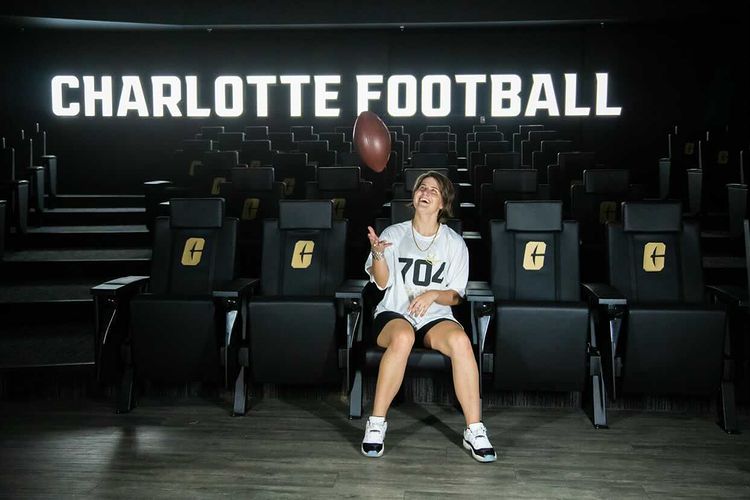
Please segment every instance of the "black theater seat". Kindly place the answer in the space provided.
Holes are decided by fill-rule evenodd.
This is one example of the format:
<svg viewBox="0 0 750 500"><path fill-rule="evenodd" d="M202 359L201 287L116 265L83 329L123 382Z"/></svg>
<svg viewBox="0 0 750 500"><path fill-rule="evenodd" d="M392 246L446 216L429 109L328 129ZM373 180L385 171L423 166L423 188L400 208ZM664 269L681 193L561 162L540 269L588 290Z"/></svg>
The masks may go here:
<svg viewBox="0 0 750 500"><path fill-rule="evenodd" d="M329 145L327 140L303 140L301 141L296 141L297 151L307 153L309 162L315 164L319 167L332 167L336 165L337 161L337 152L334 150L329 150Z"/></svg>
<svg viewBox="0 0 750 500"><path fill-rule="evenodd" d="M245 132L226 132L218 134L217 140L218 144L218 149L221 151L239 151L242 149L242 145L245 140Z"/></svg>
<svg viewBox="0 0 750 500"><path fill-rule="evenodd" d="M346 153L351 153L352 149L352 143L346 141L343 133L319 133L319 139L322 140L327 141L329 145L329 149L334 150L339 154Z"/></svg>
<svg viewBox="0 0 750 500"><path fill-rule="evenodd" d="M544 130L544 125L538 124L531 125L519 125L519 132L513 133L512 138L512 151L520 153L522 152L521 145L522 141L528 140L528 135L530 131L535 130L535 131Z"/></svg>
<svg viewBox="0 0 750 500"><path fill-rule="evenodd" d="M238 239L240 251L239 260L240 276L259 276L263 220L270 218L278 218L278 201L285 198L285 184L275 180L275 173L273 167L257 167L243 168L232 168L231 175L231 181L220 185L220 196L226 200L227 215L239 219Z"/></svg>
<svg viewBox="0 0 750 500"><path fill-rule="evenodd" d="M317 169L317 181L307 182L305 198L309 200L331 200L334 204L334 216L336 220L347 220L348 224L346 277L354 277L361 274L361 263L365 261L370 248L367 236L367 227L373 225L379 208L375 195L372 182L361 179L359 167L323 167Z"/></svg>
<svg viewBox="0 0 750 500"><path fill-rule="evenodd" d="M308 164L308 158L306 153L274 153L272 162L276 179L285 184L285 194L287 198L296 199L303 199L305 192L305 183L316 179L316 166Z"/></svg>
<svg viewBox="0 0 750 500"><path fill-rule="evenodd" d="M586 265L583 270L584 281L606 281L606 224L621 221L621 204L626 201L636 201L643 198L642 190L630 184L630 171L622 169L595 169L583 171L583 183L573 183L571 187L571 217L579 222L582 260Z"/></svg>
<svg viewBox="0 0 750 500"><path fill-rule="evenodd" d="M540 145L540 150L532 152L532 156L531 167L539 171L541 176L540 182L548 183L547 174L548 166L558 164L558 153L572 151L574 150L573 141L567 140L543 140Z"/></svg>
<svg viewBox="0 0 750 500"><path fill-rule="evenodd" d="M200 171L200 175L194 176L194 194L199 197L206 196L217 196L220 191L220 185L229 180L231 170L237 166L239 162L239 156L238 151L233 150L229 151L210 151L204 153Z"/></svg>
<svg viewBox="0 0 750 500"><path fill-rule="evenodd" d="M268 166L272 165L274 152L271 148L271 144L270 140L258 139L253 140L247 140L242 143L239 155L239 161L251 167Z"/></svg>
<svg viewBox="0 0 750 500"><path fill-rule="evenodd" d="M539 184L537 171L533 169L508 169L496 168L492 172L491 182L481 184L478 208L480 219L480 232L489 242L489 225L491 220L505 218L505 205L507 201L536 200L549 200L549 186L545 184Z"/></svg>
<svg viewBox="0 0 750 500"><path fill-rule="evenodd" d="M248 331L247 354L242 356L249 379L255 383L269 383L287 385L306 385L339 384L348 365L348 348L353 340L358 321L348 321L348 313L334 297L344 280L346 221L334 219L333 203L329 201L283 200L279 204L279 219L264 221L261 293L253 297L248 306ZM235 413L245 413L245 390L238 391L235 406Z"/></svg>
<svg viewBox="0 0 750 500"><path fill-rule="evenodd" d="M272 132L268 134L269 141L270 139L272 144L272 149L281 152L290 152L295 150L295 143L294 145L295 138L293 133L288 133Z"/></svg>
<svg viewBox="0 0 750 500"><path fill-rule="evenodd" d="M17 233L22 234L26 233L28 228L29 192L29 181L17 179L15 172L15 149L6 145L5 138L0 141L1 148L0 151L0 198L6 200L5 222L4 226L6 231L10 231L11 227L15 228Z"/></svg>
<svg viewBox="0 0 750 500"><path fill-rule="evenodd" d="M599 369L599 357L589 325L590 315L588 306L581 299L579 272L577 222L562 220L562 204L558 201L507 201L505 220L495 220L490 223L492 243L491 277L489 287L483 292L477 290L466 293L468 300L473 304L474 336L478 339L483 367L491 373L493 386L497 390L584 392L584 404L595 427L607 426L604 387Z"/></svg>
<svg viewBox="0 0 750 500"><path fill-rule="evenodd" d="M470 178L474 193L474 202L478 205L480 201L481 189L482 184L488 183L492 183L494 169L520 169L520 154L512 152L503 152L501 153L488 153L484 154L484 162L474 165Z"/></svg>
<svg viewBox="0 0 750 500"><path fill-rule="evenodd" d="M97 363L100 379L119 378L117 412L127 412L133 408L134 380L143 379L166 383L183 383L191 381L212 381L227 384L233 383L239 370L236 362L238 333L244 313L240 308L253 282L235 279L237 220L224 217L224 203L222 199L172 199L170 205L170 216L156 218L150 278L134 276L112 280L91 289L95 299L97 334ZM121 327L124 320L127 324L126 329ZM142 292L147 283L148 293Z"/></svg>
<svg viewBox="0 0 750 500"><path fill-rule="evenodd" d="M269 132L268 126L247 126L244 128L245 138L247 140L267 140Z"/></svg>
<svg viewBox="0 0 750 500"><path fill-rule="evenodd" d="M602 324L597 330L609 396L615 399L623 394L718 396L720 410L719 423L729 433L737 430L733 384L725 355L728 345L726 312L723 306L707 303L703 281L698 222L682 219L682 208L679 202L625 202L622 209L622 223L608 223L608 238L609 284L588 287L593 303L602 303L602 297L618 298L627 305L601 310Z"/></svg>
<svg viewBox="0 0 750 500"><path fill-rule="evenodd" d="M559 132L552 130L531 130L528 134L528 140L521 140L521 157L522 165L526 167L531 166L532 156L533 151L537 151L541 149L541 141L546 140L553 140L562 138Z"/></svg>
<svg viewBox="0 0 750 500"><path fill-rule="evenodd" d="M563 200L564 214L568 214L570 209L570 193L571 185L582 182L584 171L597 168L596 153L592 152L571 152L562 152L557 154L557 164L547 165L547 182L550 186L552 198Z"/></svg>
<svg viewBox="0 0 750 500"><path fill-rule="evenodd" d="M314 133L313 126L291 126L290 131L293 135L295 142L302 141L315 141L319 140L318 134Z"/></svg>
<svg viewBox="0 0 750 500"><path fill-rule="evenodd" d="M467 157L469 172L471 173L476 165L487 164L486 159L486 154L505 153L512 152L510 142L506 141L482 141L477 143L478 150L467 153Z"/></svg>
<svg viewBox="0 0 750 500"><path fill-rule="evenodd" d="M200 128L200 133L196 137L196 139L209 140L218 140L218 135L225 132L225 126L204 126Z"/></svg>

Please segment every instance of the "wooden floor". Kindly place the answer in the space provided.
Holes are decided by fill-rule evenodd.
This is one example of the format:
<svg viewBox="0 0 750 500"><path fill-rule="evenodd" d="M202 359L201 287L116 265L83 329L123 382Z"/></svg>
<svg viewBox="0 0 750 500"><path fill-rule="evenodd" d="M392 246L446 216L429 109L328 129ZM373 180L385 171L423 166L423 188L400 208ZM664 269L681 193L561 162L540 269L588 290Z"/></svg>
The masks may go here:
<svg viewBox="0 0 750 500"><path fill-rule="evenodd" d="M371 460L360 455L359 447L364 421L348 421L343 405L336 401L261 400L245 417L231 418L228 405L197 400L176 405L145 401L130 415L114 415L108 405L88 401L61 403L4 403L0 412L0 496L10 498L46 497L189 498L219 497L306 498L368 497L389 498L686 498L750 498L750 419L742 416L743 435L725 435L708 416L688 416L671 413L611 412L609 430L594 430L582 411L569 409L498 409L485 411L484 420L500 456L496 464L476 464L461 446L462 416L451 407L402 405L391 410L384 458Z"/></svg>

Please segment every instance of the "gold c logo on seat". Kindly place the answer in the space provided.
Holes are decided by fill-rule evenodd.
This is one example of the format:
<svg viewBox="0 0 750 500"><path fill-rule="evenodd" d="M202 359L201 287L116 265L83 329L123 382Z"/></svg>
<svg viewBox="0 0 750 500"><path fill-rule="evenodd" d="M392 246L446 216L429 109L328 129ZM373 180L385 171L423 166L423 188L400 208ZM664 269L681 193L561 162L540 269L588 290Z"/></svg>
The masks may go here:
<svg viewBox="0 0 750 500"><path fill-rule="evenodd" d="M523 268L528 271L534 271L542 269L544 265L544 259L546 251L546 242L530 241L526 243L523 264Z"/></svg>
<svg viewBox="0 0 750 500"><path fill-rule="evenodd" d="M284 178L283 181L285 185L285 187L284 192L286 196L290 196L294 191L296 181L294 177L290 178Z"/></svg>
<svg viewBox="0 0 750 500"><path fill-rule="evenodd" d="M342 198L336 198L332 199L334 206L335 219L344 219L344 213L346 205L346 199Z"/></svg>
<svg viewBox="0 0 750 500"><path fill-rule="evenodd" d="M615 222L617 219L617 206L616 202L612 201L605 201L600 204L599 211L599 221L602 225L608 222Z"/></svg>
<svg viewBox="0 0 750 500"><path fill-rule="evenodd" d="M190 165L189 168L189 173L188 171L189 176L194 176L195 174L195 168L198 167L202 166L203 164L201 160L193 160Z"/></svg>
<svg viewBox="0 0 750 500"><path fill-rule="evenodd" d="M243 220L253 220L256 218L259 207L260 201L258 198L248 198L244 200L243 208L241 218Z"/></svg>
<svg viewBox="0 0 750 500"><path fill-rule="evenodd" d="M308 268L311 264L315 245L314 241L306 240L298 240L295 245L292 256L291 267L295 269L303 269Z"/></svg>
<svg viewBox="0 0 750 500"><path fill-rule="evenodd" d="M216 195L220 194L220 185L226 182L226 178L224 177L217 177L213 179L213 183L211 193L212 195Z"/></svg>
<svg viewBox="0 0 750 500"><path fill-rule="evenodd" d="M188 238L185 244L181 260L181 264L184 266L195 266L199 264L201 260L205 242L205 238Z"/></svg>
<svg viewBox="0 0 750 500"><path fill-rule="evenodd" d="M729 152L726 150L722 150L718 152L717 159L717 164L721 165L725 165L729 163Z"/></svg>
<svg viewBox="0 0 750 500"><path fill-rule="evenodd" d="M684 146L684 154L689 156L694 154L695 148L695 144L692 142L686 142Z"/></svg>
<svg viewBox="0 0 750 500"><path fill-rule="evenodd" d="M661 242L649 242L644 245L643 260L643 270L646 272L659 272L663 270L665 265L666 245Z"/></svg>

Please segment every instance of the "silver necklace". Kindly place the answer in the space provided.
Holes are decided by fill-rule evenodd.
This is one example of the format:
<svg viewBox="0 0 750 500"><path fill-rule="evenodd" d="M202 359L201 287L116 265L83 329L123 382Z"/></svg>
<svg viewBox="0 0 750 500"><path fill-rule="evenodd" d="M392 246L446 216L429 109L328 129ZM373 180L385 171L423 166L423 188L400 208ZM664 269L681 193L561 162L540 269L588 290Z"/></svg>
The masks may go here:
<svg viewBox="0 0 750 500"><path fill-rule="evenodd" d="M431 247L434 243L439 232L440 226L438 224L438 228L433 236L431 241L428 246L424 249L421 248L417 242L415 235L414 226L414 224L412 220L411 229L412 235L414 243L418 250L422 252L427 252Z"/></svg>

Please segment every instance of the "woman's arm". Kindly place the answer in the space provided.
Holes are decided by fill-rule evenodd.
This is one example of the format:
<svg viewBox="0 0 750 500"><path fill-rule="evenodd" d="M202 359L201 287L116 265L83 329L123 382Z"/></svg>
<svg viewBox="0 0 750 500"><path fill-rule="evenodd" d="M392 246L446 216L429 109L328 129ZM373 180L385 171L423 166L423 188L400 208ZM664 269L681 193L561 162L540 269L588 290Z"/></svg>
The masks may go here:
<svg viewBox="0 0 750 500"><path fill-rule="evenodd" d="M411 302L408 309L409 313L418 316L423 316L427 311L432 303L437 303L446 306L454 306L459 304L462 300L460 295L455 290L444 290L440 291L436 290L429 290L414 298Z"/></svg>
<svg viewBox="0 0 750 500"><path fill-rule="evenodd" d="M378 288L382 290L387 287L389 279L389 269L385 257L385 249L392 244L384 240L380 240L373 228L368 226L368 236L371 246L372 263L370 270L372 276Z"/></svg>

